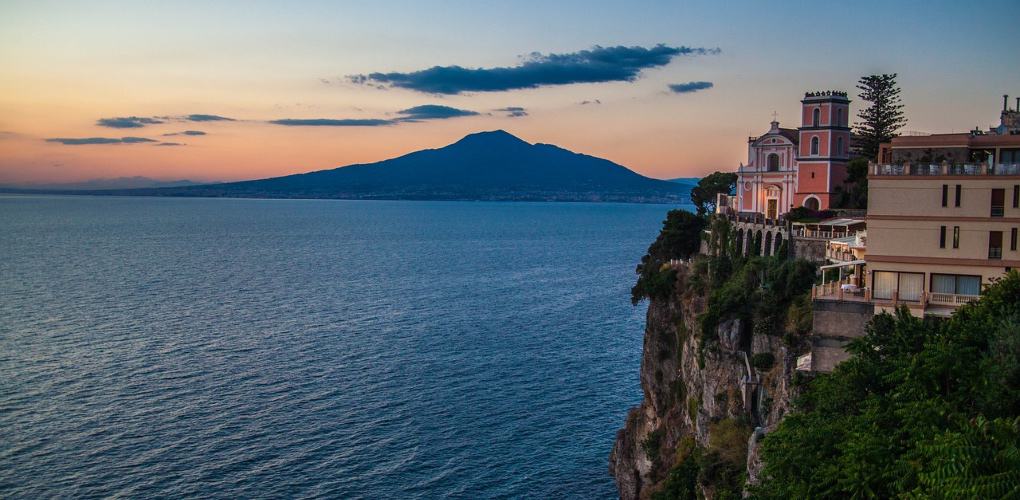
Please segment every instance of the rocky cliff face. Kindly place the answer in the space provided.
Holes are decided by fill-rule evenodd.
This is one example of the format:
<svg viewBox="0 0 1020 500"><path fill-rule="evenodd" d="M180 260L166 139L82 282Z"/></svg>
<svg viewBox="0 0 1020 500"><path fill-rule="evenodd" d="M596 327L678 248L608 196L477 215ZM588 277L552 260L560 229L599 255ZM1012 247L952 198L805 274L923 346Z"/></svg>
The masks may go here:
<svg viewBox="0 0 1020 500"><path fill-rule="evenodd" d="M686 265L679 265L674 292L668 298L652 299L649 303L640 372L644 398L640 405L630 410L624 428L620 430L610 456L610 472L616 479L621 499L651 498L658 491L665 499L677 496L669 493L686 484L708 498L730 497L744 488L744 478L755 483L761 465L757 458L757 441L777 424L790 407L792 374L795 358L779 337L756 334L743 321L731 319L721 322L715 332L701 336L698 317L706 308L706 295L694 293L688 283L692 270Z"/></svg>

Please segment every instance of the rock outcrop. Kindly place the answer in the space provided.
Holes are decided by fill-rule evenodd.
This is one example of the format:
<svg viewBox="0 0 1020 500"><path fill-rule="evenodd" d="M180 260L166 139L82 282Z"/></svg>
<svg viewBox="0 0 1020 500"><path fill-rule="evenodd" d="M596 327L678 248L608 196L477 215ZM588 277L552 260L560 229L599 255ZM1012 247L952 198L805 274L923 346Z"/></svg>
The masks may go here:
<svg viewBox="0 0 1020 500"><path fill-rule="evenodd" d="M643 402L629 412L624 428L620 430L610 456L610 472L616 479L621 499L650 498L656 492L669 487L667 479L685 461L698 457L698 464L688 464L699 471L696 487L705 498L719 498L719 488L739 491L744 488L743 478L755 483L761 466L757 453L757 441L777 425L790 408L792 376L796 358L779 337L755 333L747 322L736 319L721 320L715 331L702 336L699 315L705 311L707 300L704 293L696 293L688 283L693 273L688 265L678 265L674 292L667 298L650 299L640 369Z"/></svg>

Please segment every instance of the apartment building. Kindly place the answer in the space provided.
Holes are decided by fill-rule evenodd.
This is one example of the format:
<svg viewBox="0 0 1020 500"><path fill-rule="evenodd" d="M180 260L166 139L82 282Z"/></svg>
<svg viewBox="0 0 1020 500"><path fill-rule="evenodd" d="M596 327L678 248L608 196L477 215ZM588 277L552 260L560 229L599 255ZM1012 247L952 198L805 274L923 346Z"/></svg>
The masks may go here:
<svg viewBox="0 0 1020 500"><path fill-rule="evenodd" d="M978 296L981 288L1010 269L1020 267L1018 232L1020 228L1020 165L873 165L869 178L869 190L867 267L870 275L870 295L878 313L899 304L907 305L916 314L949 315L954 308Z"/></svg>

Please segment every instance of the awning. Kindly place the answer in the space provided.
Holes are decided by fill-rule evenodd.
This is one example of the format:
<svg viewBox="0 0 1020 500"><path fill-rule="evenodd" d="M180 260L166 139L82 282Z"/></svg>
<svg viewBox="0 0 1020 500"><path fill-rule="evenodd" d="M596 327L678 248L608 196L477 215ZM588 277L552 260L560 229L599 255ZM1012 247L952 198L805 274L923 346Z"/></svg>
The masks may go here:
<svg viewBox="0 0 1020 500"><path fill-rule="evenodd" d="M820 266L819 270L842 267L857 265L862 265L867 262L864 260L856 260L843 263L835 264Z"/></svg>

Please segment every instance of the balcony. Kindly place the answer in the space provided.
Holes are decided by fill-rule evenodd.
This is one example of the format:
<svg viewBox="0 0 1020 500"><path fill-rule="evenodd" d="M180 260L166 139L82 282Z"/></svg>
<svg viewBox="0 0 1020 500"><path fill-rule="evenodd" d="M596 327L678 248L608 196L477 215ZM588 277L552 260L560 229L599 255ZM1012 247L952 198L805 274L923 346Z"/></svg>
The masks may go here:
<svg viewBox="0 0 1020 500"><path fill-rule="evenodd" d="M875 177L898 176L1020 176L1020 164L1015 163L1009 164L989 164L985 163L965 164L950 164L946 162L939 164L913 164L908 162L900 165L890 164L881 164L869 163L869 174Z"/></svg>
<svg viewBox="0 0 1020 500"><path fill-rule="evenodd" d="M964 295L956 294L931 292L927 296L927 300L928 304L945 306L958 307L972 301L977 300L980 296L972 295Z"/></svg>

